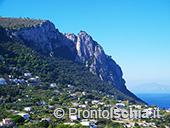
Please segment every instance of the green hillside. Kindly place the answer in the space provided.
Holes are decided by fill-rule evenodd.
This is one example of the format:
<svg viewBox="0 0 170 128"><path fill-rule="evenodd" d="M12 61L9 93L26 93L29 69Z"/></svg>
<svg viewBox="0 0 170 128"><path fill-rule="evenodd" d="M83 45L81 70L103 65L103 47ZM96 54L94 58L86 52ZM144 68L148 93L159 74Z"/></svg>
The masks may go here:
<svg viewBox="0 0 170 128"><path fill-rule="evenodd" d="M114 95L116 99L127 100L131 102L142 102L138 99L134 99L122 93L113 87L113 86L106 83L102 81L96 76L89 72L87 68L84 66L75 62L61 58L53 58L45 57L41 55L37 52L17 42L15 42L9 38L5 36L5 30L1 28L0 51L0 55L3 56L3 61L5 61L5 64L1 62L0 63L0 76L3 77L8 76L8 68L11 67L16 67L21 70L27 72L29 71L33 74L38 75L43 82L50 82L50 83L54 82L58 83L61 87L65 87L67 84L71 84L75 86L75 90L77 91L81 91L94 92L100 92L100 91L107 94L112 94ZM19 77L22 73L19 74L15 73L15 77Z"/></svg>

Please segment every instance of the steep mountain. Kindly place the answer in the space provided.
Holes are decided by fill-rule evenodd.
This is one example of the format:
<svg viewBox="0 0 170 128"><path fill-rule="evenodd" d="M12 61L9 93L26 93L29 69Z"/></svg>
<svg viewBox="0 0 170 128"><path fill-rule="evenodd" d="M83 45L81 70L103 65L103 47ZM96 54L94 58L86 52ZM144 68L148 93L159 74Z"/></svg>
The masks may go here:
<svg viewBox="0 0 170 128"><path fill-rule="evenodd" d="M92 73L112 87L117 89L127 95L135 99L141 101L137 97L128 90L127 89L125 85L125 81L122 77L123 74L121 69L111 57L111 56L106 55L103 49L97 42L93 40L91 36L86 33L87 32L81 31L77 36L73 34L67 33L60 33L58 29L56 29L53 23L47 20L37 20L17 18L5 18L1 17L0 20L0 25L4 28L6 32L8 37L12 40L21 43L19 44L23 44L39 53L44 56L53 58L60 57L85 65L91 73Z"/></svg>

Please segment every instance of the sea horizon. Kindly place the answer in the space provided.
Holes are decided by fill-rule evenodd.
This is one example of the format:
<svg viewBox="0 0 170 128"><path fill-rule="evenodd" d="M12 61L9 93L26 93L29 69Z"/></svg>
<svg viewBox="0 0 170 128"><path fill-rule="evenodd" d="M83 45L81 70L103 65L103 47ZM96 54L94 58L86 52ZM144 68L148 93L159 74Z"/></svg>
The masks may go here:
<svg viewBox="0 0 170 128"><path fill-rule="evenodd" d="M148 104L149 106L154 105L155 105L161 109L169 109L170 107L170 93L148 93L150 92L145 93L141 92L142 93L134 93L134 94Z"/></svg>

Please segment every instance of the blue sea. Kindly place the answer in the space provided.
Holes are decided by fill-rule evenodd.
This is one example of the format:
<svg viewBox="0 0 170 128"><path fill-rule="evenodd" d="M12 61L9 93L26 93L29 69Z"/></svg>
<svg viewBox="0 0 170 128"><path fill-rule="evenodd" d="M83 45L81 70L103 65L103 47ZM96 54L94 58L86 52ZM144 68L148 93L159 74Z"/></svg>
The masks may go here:
<svg viewBox="0 0 170 128"><path fill-rule="evenodd" d="M137 96L144 101L150 105L155 105L162 109L165 108L166 109L170 108L170 93L135 93L136 97Z"/></svg>

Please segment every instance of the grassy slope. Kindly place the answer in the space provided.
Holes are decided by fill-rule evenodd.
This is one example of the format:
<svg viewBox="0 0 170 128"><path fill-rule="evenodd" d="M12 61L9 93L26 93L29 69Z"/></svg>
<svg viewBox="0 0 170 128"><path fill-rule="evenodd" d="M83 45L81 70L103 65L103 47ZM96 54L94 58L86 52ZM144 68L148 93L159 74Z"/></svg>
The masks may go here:
<svg viewBox="0 0 170 128"><path fill-rule="evenodd" d="M39 24L43 23L45 20L38 20L26 18L8 18L0 17L0 24L3 28L7 28L12 30L16 30L22 28L29 27Z"/></svg>

